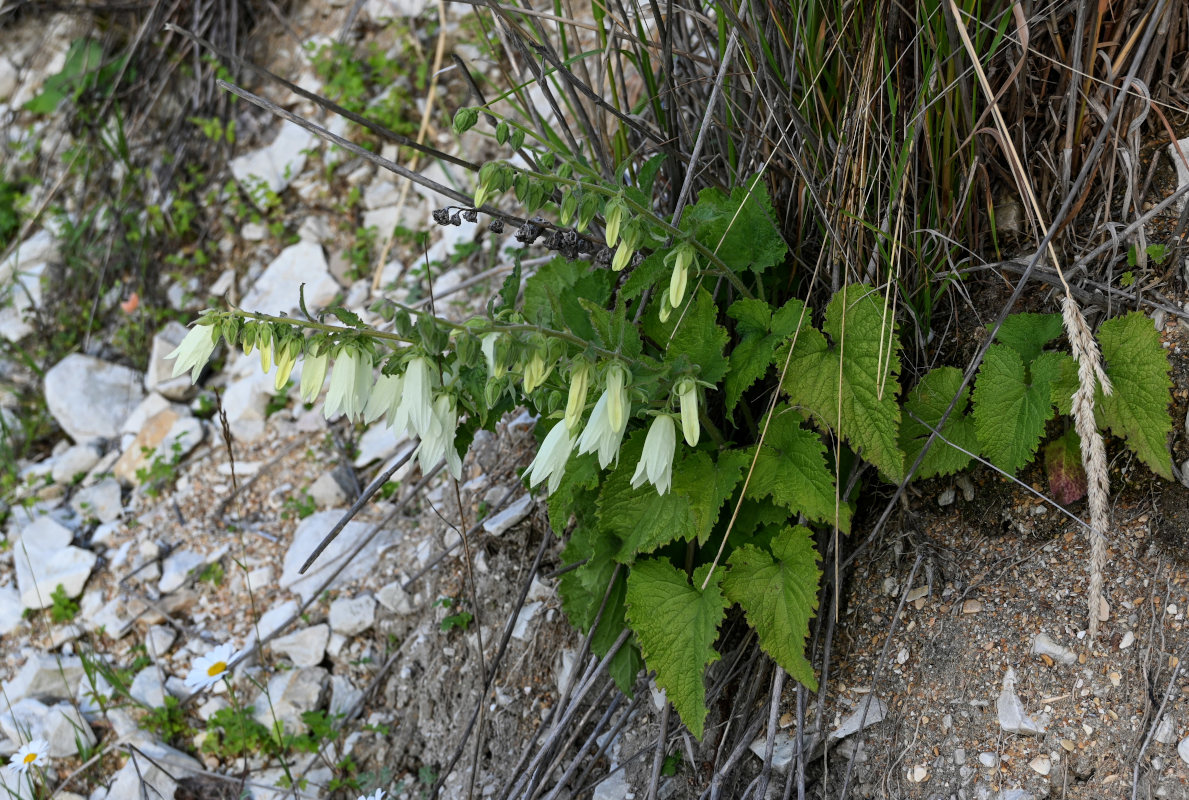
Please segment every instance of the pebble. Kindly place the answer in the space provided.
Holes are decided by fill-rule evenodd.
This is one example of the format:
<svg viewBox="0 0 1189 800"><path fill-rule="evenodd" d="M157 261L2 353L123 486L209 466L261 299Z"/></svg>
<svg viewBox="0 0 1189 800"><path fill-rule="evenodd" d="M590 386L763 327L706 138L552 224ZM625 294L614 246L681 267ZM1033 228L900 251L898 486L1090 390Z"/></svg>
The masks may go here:
<svg viewBox="0 0 1189 800"><path fill-rule="evenodd" d="M1052 764L1050 756L1042 754L1032 759L1029 764L1030 768L1037 773L1043 776L1048 776L1051 770Z"/></svg>
<svg viewBox="0 0 1189 800"><path fill-rule="evenodd" d="M501 535L527 517L531 511L534 504L531 495L523 495L497 514L484 520L483 527L486 532L493 536Z"/></svg>
<svg viewBox="0 0 1189 800"><path fill-rule="evenodd" d="M1017 680L1015 670L1009 667L1005 674L1003 681L1003 689L997 700L997 708L999 724L1004 731L1024 735L1040 736L1044 735L1047 725L1043 718L1039 719L1025 712L1022 703L1014 691Z"/></svg>
<svg viewBox="0 0 1189 800"><path fill-rule="evenodd" d="M937 502L940 507L946 507L951 505L955 502L956 496L954 488L950 487L941 492L941 493L938 497Z"/></svg>
<svg viewBox="0 0 1189 800"><path fill-rule="evenodd" d="M1078 660L1077 653L1072 649L1059 644L1045 633L1039 633L1034 636L1031 650L1032 654L1041 656L1048 655L1056 661L1066 664L1075 664Z"/></svg>
<svg viewBox="0 0 1189 800"><path fill-rule="evenodd" d="M928 778L929 774L927 767L923 765L917 765L908 771L907 778L910 783L919 783L923 782Z"/></svg>
<svg viewBox="0 0 1189 800"><path fill-rule="evenodd" d="M1131 631L1126 631L1123 636L1119 646L1120 650L1129 648L1134 643L1135 639L1134 633Z"/></svg>
<svg viewBox="0 0 1189 800"><path fill-rule="evenodd" d="M998 756L992 752L982 752L979 756L979 761L981 765L987 768L993 768L997 766L999 761Z"/></svg>
<svg viewBox="0 0 1189 800"><path fill-rule="evenodd" d="M1187 763L1189 763L1189 737L1181 740L1177 746L1177 752L1181 759Z"/></svg>
<svg viewBox="0 0 1189 800"><path fill-rule="evenodd" d="M983 604L978 600L971 599L964 601L962 608L962 614L975 614L981 612L983 609Z"/></svg>

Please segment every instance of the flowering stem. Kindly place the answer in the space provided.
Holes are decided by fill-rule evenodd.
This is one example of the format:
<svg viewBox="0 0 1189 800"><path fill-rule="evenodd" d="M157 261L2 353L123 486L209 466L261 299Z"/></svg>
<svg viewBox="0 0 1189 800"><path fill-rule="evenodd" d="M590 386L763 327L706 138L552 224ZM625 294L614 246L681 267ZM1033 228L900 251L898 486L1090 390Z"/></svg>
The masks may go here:
<svg viewBox="0 0 1189 800"><path fill-rule="evenodd" d="M716 252L689 236L688 241L696 250L712 262L718 269L745 298L753 299L754 295L743 283L737 274L725 264ZM677 227L669 223L650 209L624 195L621 200L635 213L649 217L651 222L664 229L667 233L675 238L686 239L686 235ZM520 172L543 181L574 186L580 185L578 180L518 168ZM609 197L618 196L618 192L605 187L598 183L581 183L584 189Z"/></svg>

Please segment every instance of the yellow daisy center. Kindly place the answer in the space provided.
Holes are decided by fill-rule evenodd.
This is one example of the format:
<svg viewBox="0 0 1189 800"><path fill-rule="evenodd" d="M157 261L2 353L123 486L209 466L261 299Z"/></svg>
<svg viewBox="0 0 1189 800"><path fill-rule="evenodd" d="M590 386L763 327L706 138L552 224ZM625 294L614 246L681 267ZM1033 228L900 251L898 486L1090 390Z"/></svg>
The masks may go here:
<svg viewBox="0 0 1189 800"><path fill-rule="evenodd" d="M209 677L215 677L226 671L227 665L225 661L219 661L208 667L207 673Z"/></svg>
<svg viewBox="0 0 1189 800"><path fill-rule="evenodd" d="M34 763L37 759L39 755L35 752L30 752L25 756L23 760L23 764L28 765Z"/></svg>

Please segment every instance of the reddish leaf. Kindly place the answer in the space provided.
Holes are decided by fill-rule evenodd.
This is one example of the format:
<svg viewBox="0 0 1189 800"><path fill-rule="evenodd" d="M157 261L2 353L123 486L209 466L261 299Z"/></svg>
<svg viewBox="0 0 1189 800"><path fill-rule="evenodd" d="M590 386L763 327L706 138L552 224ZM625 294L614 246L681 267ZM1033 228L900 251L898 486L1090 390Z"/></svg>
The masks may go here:
<svg viewBox="0 0 1189 800"><path fill-rule="evenodd" d="M1080 443L1075 431L1069 430L1065 435L1049 443L1045 448L1045 466L1051 495L1059 504L1068 505L1084 497L1087 491L1087 481L1081 458Z"/></svg>

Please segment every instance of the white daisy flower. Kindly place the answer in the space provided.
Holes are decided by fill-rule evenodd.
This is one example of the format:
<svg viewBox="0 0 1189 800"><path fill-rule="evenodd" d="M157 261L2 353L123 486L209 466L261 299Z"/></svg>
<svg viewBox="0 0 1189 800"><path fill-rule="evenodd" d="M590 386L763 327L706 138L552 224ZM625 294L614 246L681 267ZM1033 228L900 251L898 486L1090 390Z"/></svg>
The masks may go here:
<svg viewBox="0 0 1189 800"><path fill-rule="evenodd" d="M574 448L574 440L569 431L569 427L564 420L554 426L546 436L539 450L527 469L530 487L535 487L548 478L547 491L552 494L557 488L564 473L566 464Z"/></svg>
<svg viewBox="0 0 1189 800"><path fill-rule="evenodd" d="M647 435L641 457L630 484L634 490L647 481L653 484L661 496L670 489L672 466L675 449L676 436L674 420L669 414L663 414L655 417Z"/></svg>
<svg viewBox="0 0 1189 800"><path fill-rule="evenodd" d="M167 355L166 358L175 360L172 377L177 377L187 371L191 371L192 384L196 382L215 347L217 340L217 331L213 325L195 325L189 331L177 348Z"/></svg>
<svg viewBox="0 0 1189 800"><path fill-rule="evenodd" d="M11 758L6 770L12 775L23 775L31 768L44 766L48 759L49 753L49 746L46 740L38 738L23 745Z"/></svg>
<svg viewBox="0 0 1189 800"><path fill-rule="evenodd" d="M195 659L184 681L185 686L193 692L198 692L209 688L227 677L229 672L229 663L233 661L236 655L234 647L229 644L223 644L216 647L205 655Z"/></svg>

